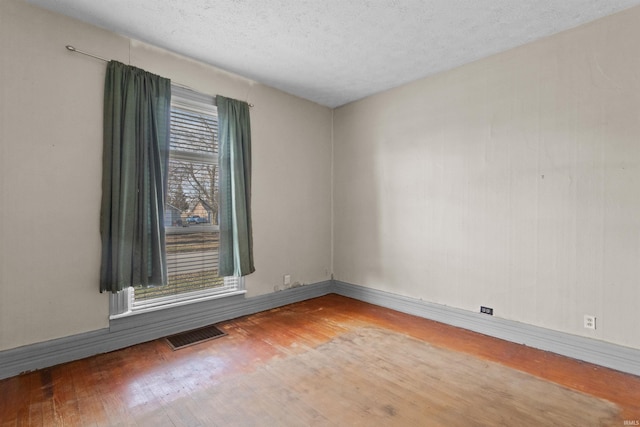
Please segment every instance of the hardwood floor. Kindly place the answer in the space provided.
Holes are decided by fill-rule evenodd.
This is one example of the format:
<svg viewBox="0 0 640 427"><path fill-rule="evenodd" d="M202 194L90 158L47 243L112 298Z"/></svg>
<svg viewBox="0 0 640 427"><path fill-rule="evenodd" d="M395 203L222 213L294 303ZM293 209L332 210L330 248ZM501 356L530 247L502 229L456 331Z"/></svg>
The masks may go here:
<svg viewBox="0 0 640 427"><path fill-rule="evenodd" d="M357 397L347 395L349 388L342 388L334 393L321 393L320 380L329 378L321 369L305 374L299 366L309 366L308 355L327 356L317 350L341 337L357 334L365 327L394 333L393 337L407 337L413 343L429 343L428 347L456 352L464 357L493 366L493 362L532 375L553 387L571 390L615 404L619 413L607 425L631 425L640 420L640 378L601 367L519 345L335 295L322 297L219 324L229 334L225 337L173 352L163 339L0 381L0 426L12 426L177 425L415 425L420 418L420 425L494 425L494 423L465 417L465 412L450 412L444 417L442 408L462 405L457 396L443 393L435 404L416 401L416 395L399 395L411 387L377 387L377 382L390 379L383 368L375 367L381 374L342 379L346 382L360 381ZM302 401L292 393L300 389L300 375L306 375L313 384L302 391L315 399ZM380 407L378 412L367 405L365 399L395 402ZM495 418L495 425L514 425L502 419ZM275 362L295 360L301 363L289 365ZM340 409L346 402L356 402L353 407ZM404 403L411 403L407 410L397 410ZM535 406L517 410L540 411ZM555 425L577 425L565 420ZM287 406L296 399L302 404ZM592 425L601 425L598 419Z"/></svg>

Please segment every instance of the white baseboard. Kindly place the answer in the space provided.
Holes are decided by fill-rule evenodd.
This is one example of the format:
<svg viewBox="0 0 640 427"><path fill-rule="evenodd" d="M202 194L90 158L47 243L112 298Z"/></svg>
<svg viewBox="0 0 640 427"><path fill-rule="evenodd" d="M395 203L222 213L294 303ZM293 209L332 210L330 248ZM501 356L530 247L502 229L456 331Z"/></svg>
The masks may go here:
<svg viewBox="0 0 640 427"><path fill-rule="evenodd" d="M399 311L480 333L512 342L555 353L635 375L640 376L640 350L589 338L556 331L526 324L428 302L374 289L338 281L333 281L332 291L338 294Z"/></svg>

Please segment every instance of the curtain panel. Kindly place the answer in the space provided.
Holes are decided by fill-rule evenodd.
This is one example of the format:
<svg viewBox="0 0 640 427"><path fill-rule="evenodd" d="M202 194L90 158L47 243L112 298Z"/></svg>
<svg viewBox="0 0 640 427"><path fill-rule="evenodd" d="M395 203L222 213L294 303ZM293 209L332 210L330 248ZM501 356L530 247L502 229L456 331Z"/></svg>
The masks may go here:
<svg viewBox="0 0 640 427"><path fill-rule="evenodd" d="M217 104L220 148L219 162L220 208L219 216L220 230L219 276L244 276L254 272L251 214L250 202L251 196L251 138L249 105L245 102L217 96L216 100Z"/></svg>
<svg viewBox="0 0 640 427"><path fill-rule="evenodd" d="M167 271L165 251L164 210L167 181L171 88L170 80L115 61L110 61L106 71L104 98L103 189L100 227L102 243L100 290L114 293L131 286L163 285L167 283Z"/></svg>

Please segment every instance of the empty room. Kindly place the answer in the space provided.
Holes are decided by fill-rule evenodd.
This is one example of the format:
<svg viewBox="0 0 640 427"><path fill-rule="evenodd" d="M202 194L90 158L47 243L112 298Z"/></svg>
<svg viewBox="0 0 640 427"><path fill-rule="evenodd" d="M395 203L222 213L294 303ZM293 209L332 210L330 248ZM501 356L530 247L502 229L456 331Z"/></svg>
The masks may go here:
<svg viewBox="0 0 640 427"><path fill-rule="evenodd" d="M517 2L505 0L256 1L220 0L0 0L0 426L617 426L640 425L640 48L640 0L593 0Z"/></svg>

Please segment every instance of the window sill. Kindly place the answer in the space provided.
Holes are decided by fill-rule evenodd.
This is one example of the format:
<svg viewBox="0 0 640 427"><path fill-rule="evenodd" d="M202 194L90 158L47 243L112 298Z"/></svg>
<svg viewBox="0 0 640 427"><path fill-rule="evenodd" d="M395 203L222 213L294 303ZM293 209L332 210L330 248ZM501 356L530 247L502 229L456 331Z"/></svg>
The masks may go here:
<svg viewBox="0 0 640 427"><path fill-rule="evenodd" d="M108 316L110 320L121 319L147 313L165 310L182 306L213 300L236 296L245 294L247 290L237 290L235 291L203 296L186 300L178 301L174 303L169 303L153 307L139 308L127 311L123 313Z"/></svg>

